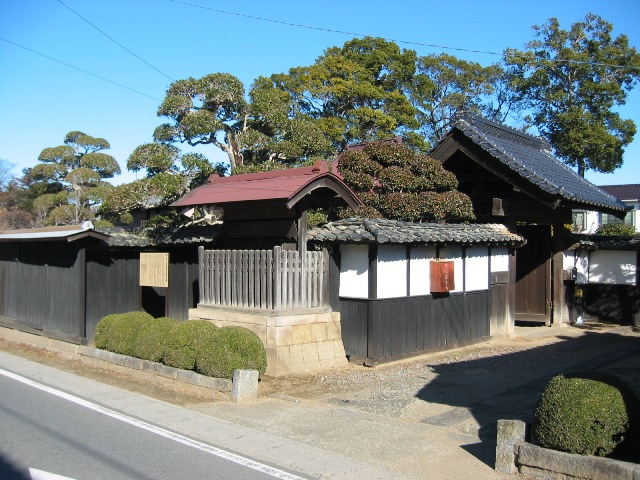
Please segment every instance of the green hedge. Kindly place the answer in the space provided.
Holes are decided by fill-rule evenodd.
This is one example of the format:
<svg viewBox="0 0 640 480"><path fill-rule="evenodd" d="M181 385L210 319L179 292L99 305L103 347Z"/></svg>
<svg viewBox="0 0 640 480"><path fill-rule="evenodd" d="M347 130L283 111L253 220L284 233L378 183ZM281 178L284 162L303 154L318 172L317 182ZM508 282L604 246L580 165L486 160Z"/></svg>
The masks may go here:
<svg viewBox="0 0 640 480"><path fill-rule="evenodd" d="M176 326L178 322L175 318L161 317L150 321L143 325L138 334L135 346L135 356L139 358L155 362L160 362L165 354L166 348L166 344L170 330Z"/></svg>
<svg viewBox="0 0 640 480"><path fill-rule="evenodd" d="M587 455L606 456L636 439L638 431L638 416L640 412L640 404L636 395L627 385L615 376L598 373L588 372L556 376L550 381L542 394L534 413L533 435L540 446L566 452Z"/></svg>
<svg viewBox="0 0 640 480"><path fill-rule="evenodd" d="M112 314L107 316L106 316L99 321L96 327L95 339L94 341L96 348L110 350L110 329L113 322L122 314Z"/></svg>
<svg viewBox="0 0 640 480"><path fill-rule="evenodd" d="M187 320L189 321L180 322L169 331L166 341L166 349L161 361L166 365L177 368L193 370L195 366L196 353L200 343L210 336L212 331L218 328L210 322L203 320Z"/></svg>
<svg viewBox="0 0 640 480"><path fill-rule="evenodd" d="M203 320L180 321L167 317L154 319L151 315L143 312L130 312L128 313L108 315L98 322L95 340L95 347L118 353L156 362L161 362L171 367L196 371L201 374L221 378L233 378L233 374L236 369L255 369L263 376L267 365L265 348L258 336L249 330L241 327L225 327L218 329L213 323Z"/></svg>
<svg viewBox="0 0 640 480"><path fill-rule="evenodd" d="M261 376L265 373L267 364L266 353L263 343L256 334L246 328L231 326L223 327L212 333L199 345L195 361L195 368L198 373L219 378L233 378L233 372L237 369L247 369L258 370Z"/></svg>
<svg viewBox="0 0 640 480"><path fill-rule="evenodd" d="M143 325L154 319L151 315L145 312L138 312L130 312L118 315L113 320L108 330L109 333L108 348L112 352L130 356L135 356L135 347L138 334Z"/></svg>

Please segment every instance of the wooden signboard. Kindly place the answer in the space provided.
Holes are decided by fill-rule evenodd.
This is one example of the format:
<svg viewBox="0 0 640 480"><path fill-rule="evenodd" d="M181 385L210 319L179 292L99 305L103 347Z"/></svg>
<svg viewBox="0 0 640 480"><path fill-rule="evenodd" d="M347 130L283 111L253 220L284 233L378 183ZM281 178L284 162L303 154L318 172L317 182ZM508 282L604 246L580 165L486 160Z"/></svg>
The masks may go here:
<svg viewBox="0 0 640 480"><path fill-rule="evenodd" d="M445 293L455 289L454 268L454 260L439 260L433 261L430 262L430 289L431 293Z"/></svg>
<svg viewBox="0 0 640 480"><path fill-rule="evenodd" d="M169 282L169 253L140 253L140 286L159 287L168 288Z"/></svg>

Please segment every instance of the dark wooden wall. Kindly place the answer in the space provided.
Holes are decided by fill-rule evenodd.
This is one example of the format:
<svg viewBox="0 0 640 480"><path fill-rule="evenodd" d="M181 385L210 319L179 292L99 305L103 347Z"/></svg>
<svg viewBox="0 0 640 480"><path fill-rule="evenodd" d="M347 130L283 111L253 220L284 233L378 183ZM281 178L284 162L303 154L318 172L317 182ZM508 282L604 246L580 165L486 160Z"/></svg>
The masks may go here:
<svg viewBox="0 0 640 480"><path fill-rule="evenodd" d="M84 279L85 247L80 243L70 243L64 242L42 242L4 243L0 244L0 316L5 324L20 324L27 330L39 331L54 337L81 340L85 335L84 322L85 300Z"/></svg>
<svg viewBox="0 0 640 480"><path fill-rule="evenodd" d="M146 310L154 316L170 316L179 320L187 320L189 308L194 308L198 301L198 265L196 245L165 249L170 254L169 289L139 288L139 249L105 249L81 242L65 242L29 242L0 244L0 323L12 327L70 341L92 343L97 323L106 315L131 311Z"/></svg>
<svg viewBox="0 0 640 480"><path fill-rule="evenodd" d="M341 315L342 335L347 355L352 358L378 361L395 358L472 342L490 335L489 306L489 291L471 292L437 296L425 296L375 300L341 298L339 309Z"/></svg>
<svg viewBox="0 0 640 480"><path fill-rule="evenodd" d="M86 336L89 341L93 340L97 323L107 314L144 310L157 317L168 316L180 320L187 320L189 308L195 308L198 301L198 270L197 245L180 248L161 249L169 253L170 260L169 277L169 288L139 287L139 264L140 252L135 250L96 250L88 252L86 269L87 297Z"/></svg>

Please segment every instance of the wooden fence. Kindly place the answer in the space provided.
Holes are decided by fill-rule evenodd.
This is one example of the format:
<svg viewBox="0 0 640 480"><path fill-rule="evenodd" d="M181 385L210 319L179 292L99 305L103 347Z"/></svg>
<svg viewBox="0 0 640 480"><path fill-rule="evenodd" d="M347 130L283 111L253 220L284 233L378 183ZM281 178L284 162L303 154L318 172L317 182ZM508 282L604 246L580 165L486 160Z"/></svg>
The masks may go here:
<svg viewBox="0 0 640 480"><path fill-rule="evenodd" d="M275 310L304 308L328 306L328 252L306 252L306 262L302 262L298 251L285 251L278 247L273 250L209 250L199 247L200 288L200 304L230 306Z"/></svg>

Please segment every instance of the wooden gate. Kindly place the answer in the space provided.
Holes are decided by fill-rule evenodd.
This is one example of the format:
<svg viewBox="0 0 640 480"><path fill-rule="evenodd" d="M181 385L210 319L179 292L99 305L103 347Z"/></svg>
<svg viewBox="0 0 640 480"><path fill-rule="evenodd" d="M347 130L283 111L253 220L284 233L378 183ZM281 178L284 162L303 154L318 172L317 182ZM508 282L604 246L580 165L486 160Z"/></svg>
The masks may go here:
<svg viewBox="0 0 640 480"><path fill-rule="evenodd" d="M518 233L527 239L527 244L516 251L516 296L515 321L524 321L543 322L550 326L552 301L551 284L552 231L550 225L529 225L518 227Z"/></svg>

